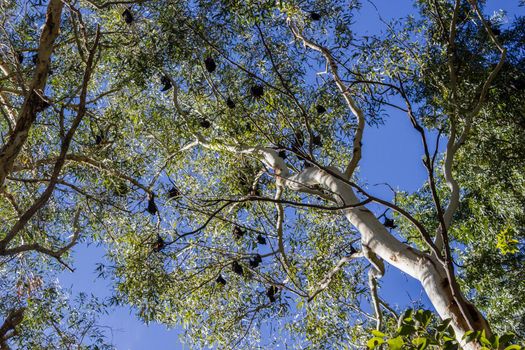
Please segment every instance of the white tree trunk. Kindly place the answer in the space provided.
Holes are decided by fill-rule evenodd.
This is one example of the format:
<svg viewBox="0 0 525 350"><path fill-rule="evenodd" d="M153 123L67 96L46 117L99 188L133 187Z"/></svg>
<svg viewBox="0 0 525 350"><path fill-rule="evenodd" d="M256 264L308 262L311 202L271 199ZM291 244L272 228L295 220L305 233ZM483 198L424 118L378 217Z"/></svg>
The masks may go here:
<svg viewBox="0 0 525 350"><path fill-rule="evenodd" d="M364 206L346 208L343 212L348 221L360 231L363 249L369 251L400 270L418 280L421 284L432 304L442 319L451 319L451 323L458 341L465 350L477 350L481 348L480 344L472 342L466 345L462 340L463 336L470 328L458 305L453 297L445 266L434 257L401 242L387 230L371 211ZM311 193L313 186L319 185L329 190L333 194L333 198L339 205L344 206L360 203L351 185L340 179L347 179L347 176L336 168L330 166L327 171L314 167L307 168L295 175L289 176L289 171L283 159L278 156L276 151L270 148L262 147L251 147L240 145L217 145L213 146L200 135L197 135L197 143L207 148L255 155L267 166L274 169L278 186L283 186L296 191ZM485 330L486 334L490 335L490 327L478 310L462 296L460 295L476 330Z"/></svg>
<svg viewBox="0 0 525 350"><path fill-rule="evenodd" d="M429 299L442 319L452 318L451 324L455 332L457 340L461 343L463 336L468 329L468 325L452 295L444 266L434 258L401 242L389 232L367 207L362 206L344 210L344 214L350 223L357 228L361 235L362 245L393 266L420 281ZM351 186L336 177L316 168L310 168L293 177L293 182L309 185L319 184L326 187L339 196L338 201L340 205L348 205L360 202ZM474 306L467 302L468 311L471 313L477 328L488 330L487 324L481 315ZM473 350L481 348L478 344L471 343L462 345L465 350ZM330 171L339 175L344 178L344 175L335 168L331 168ZM289 187L296 187L299 185L293 185L289 182Z"/></svg>

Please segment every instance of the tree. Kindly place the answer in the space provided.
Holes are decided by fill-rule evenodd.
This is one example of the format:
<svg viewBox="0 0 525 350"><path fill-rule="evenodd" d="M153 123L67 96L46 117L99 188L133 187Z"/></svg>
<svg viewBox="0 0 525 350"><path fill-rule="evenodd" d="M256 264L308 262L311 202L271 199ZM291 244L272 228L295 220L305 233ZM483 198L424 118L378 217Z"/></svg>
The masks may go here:
<svg viewBox="0 0 525 350"><path fill-rule="evenodd" d="M371 323L360 323L365 291L369 291L375 329L384 331L383 310L391 310L378 294L378 281L385 273L385 262L419 280L440 318L449 320L457 341L466 349L481 349L479 338L467 343L464 335L476 330L490 337L493 329L508 331L508 322L489 312L487 322L481 310L466 297L476 287L474 279L487 254L499 262L492 274L512 275L494 247L494 235L479 228L474 220L491 212L498 217L489 225L499 232L499 245L518 268L523 265L523 236L517 233L523 226L523 175L504 156L520 157L522 122L500 125L500 120L522 109L524 71L520 68L523 31L519 25L503 33L482 11L483 2L454 0L418 1L419 18L390 24L385 36L359 38L349 26L359 7L358 1L260 2L214 1L180 2L162 1L73 2L50 0L47 5L14 1L3 2L0 100L2 108L0 166L0 217L0 250L6 273L13 272L28 258L30 268L44 270L50 277L61 265L70 268L67 252L79 241L103 241L113 264L102 273L115 281L116 300L136 307L141 318L173 325L185 324L194 346L213 344L230 349L259 343L266 319L282 333L280 337L324 348L366 343L362 330ZM403 112L421 137L423 160L429 182L416 194L396 193L394 202L371 195L359 175L364 132L384 118L386 108ZM490 168L512 174L512 186L495 170L490 181L473 179L477 167L488 163ZM492 139L509 140L508 153L493 152ZM427 140L432 132L447 145L443 154ZM474 235L487 243L481 249L467 250ZM475 264L456 270L454 258ZM499 300L495 292L489 295L489 304ZM507 206L495 200L501 196L508 198ZM484 298L479 287L475 299ZM522 327L513 330L523 338ZM313 72L326 71L312 79ZM43 24L37 33L35 23Z"/></svg>
<svg viewBox="0 0 525 350"><path fill-rule="evenodd" d="M100 324L98 318L107 311L107 306L94 297L83 293L73 297L69 291L63 290L56 283L50 284L33 285L31 289L26 286L20 286L20 292L16 298L3 298L0 308L3 315L7 315L0 329L1 341L0 345L1 349L10 349L10 346L17 349L75 349L98 350L109 350L116 349L109 342L109 329ZM20 300L23 295L27 297L25 304ZM24 304L14 311L12 306Z"/></svg>

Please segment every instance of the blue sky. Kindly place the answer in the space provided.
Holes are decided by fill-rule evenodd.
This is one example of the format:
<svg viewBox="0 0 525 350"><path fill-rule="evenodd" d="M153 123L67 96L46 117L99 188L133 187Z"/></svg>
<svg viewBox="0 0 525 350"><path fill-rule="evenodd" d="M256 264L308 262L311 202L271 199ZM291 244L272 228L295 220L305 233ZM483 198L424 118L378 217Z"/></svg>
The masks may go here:
<svg viewBox="0 0 525 350"><path fill-rule="evenodd" d="M372 186L376 184L387 182L395 188L412 192L423 184L426 174L421 162L422 150L419 136L412 127L406 115L393 111L383 125L377 128L371 127L366 129L364 138L363 158L360 168L361 177L368 183L370 192L382 198L391 198L391 192L384 186ZM136 319L130 311L124 308L118 308L106 317L102 318L101 323L114 329L112 339L118 350L139 350L162 349L178 350L187 348L180 343L177 330L167 330L164 326L155 324L145 325ZM75 250L74 255L76 271L73 273L66 271L60 276L61 283L66 287L72 287L73 292L84 291L102 297L109 296L110 282L96 279L95 264L103 259L102 250L96 247L79 246ZM414 301L428 305L427 299L416 281L390 267L381 282L380 295L387 301L402 308L408 306ZM385 26L379 22L376 10L364 0L363 7L353 29L360 34L378 34ZM401 17L414 12L411 0L374 0L375 4L385 20ZM518 7L518 0L493 0L487 2L486 13L490 14L499 9L504 9L509 13L509 17L525 14L525 7Z"/></svg>

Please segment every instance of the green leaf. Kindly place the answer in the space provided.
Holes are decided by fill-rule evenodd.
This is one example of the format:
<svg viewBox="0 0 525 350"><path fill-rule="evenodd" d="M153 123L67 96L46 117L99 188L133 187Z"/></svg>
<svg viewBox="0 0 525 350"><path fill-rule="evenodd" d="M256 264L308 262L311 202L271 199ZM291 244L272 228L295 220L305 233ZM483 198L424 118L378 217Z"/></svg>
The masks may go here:
<svg viewBox="0 0 525 350"><path fill-rule="evenodd" d="M506 345L510 343L514 338L514 334L510 333L506 333L501 336L499 340L501 345Z"/></svg>
<svg viewBox="0 0 525 350"><path fill-rule="evenodd" d="M413 338L412 342L415 346L416 345L418 350L423 350L427 348L429 344L428 343L428 339L423 337L418 337L414 339Z"/></svg>
<svg viewBox="0 0 525 350"><path fill-rule="evenodd" d="M436 328L438 332L442 332L446 330L450 324L452 319L450 318L446 318L448 319L443 320L440 325Z"/></svg>
<svg viewBox="0 0 525 350"><path fill-rule="evenodd" d="M517 345L509 345L511 346L507 346L504 350L521 350L522 348L521 346Z"/></svg>
<svg viewBox="0 0 525 350"><path fill-rule="evenodd" d="M401 321L402 320L410 319L412 315L413 311L413 309L407 309L401 317Z"/></svg>
<svg viewBox="0 0 525 350"><path fill-rule="evenodd" d="M477 338L477 332L476 332L469 330L471 331L467 331L464 335L463 338L467 344L468 343L471 342Z"/></svg>
<svg viewBox="0 0 525 350"><path fill-rule="evenodd" d="M374 336L379 337L384 337L387 335L378 330L374 329L372 330L371 331L371 332Z"/></svg>
<svg viewBox="0 0 525 350"><path fill-rule="evenodd" d="M498 349L500 346L500 344L499 339L500 339L498 335L493 335L490 340L491 340L491 344L494 348Z"/></svg>
<svg viewBox="0 0 525 350"><path fill-rule="evenodd" d="M367 341L367 346L369 349L373 349L382 344L385 342L382 338L376 337L375 337Z"/></svg>
<svg viewBox="0 0 525 350"><path fill-rule="evenodd" d="M480 338L480 342L484 345L492 346L492 344L487 338L482 335Z"/></svg>
<svg viewBox="0 0 525 350"><path fill-rule="evenodd" d="M388 340L387 343L389 347L390 350L401 350L403 347L405 343L401 336L399 336Z"/></svg>
<svg viewBox="0 0 525 350"><path fill-rule="evenodd" d="M413 318L417 321L421 323L423 323L424 317L424 311L420 309L420 310L417 311L413 316Z"/></svg>
<svg viewBox="0 0 525 350"><path fill-rule="evenodd" d="M423 322L424 327L427 327L431 321L432 319L432 312L429 310L425 310L423 313Z"/></svg>
<svg viewBox="0 0 525 350"><path fill-rule="evenodd" d="M406 336L414 333L416 330L414 326L405 324L398 328L397 333L398 335L402 336Z"/></svg>
<svg viewBox="0 0 525 350"><path fill-rule="evenodd" d="M447 341L444 345L443 350L457 350L459 349L459 345L455 342L451 341Z"/></svg>

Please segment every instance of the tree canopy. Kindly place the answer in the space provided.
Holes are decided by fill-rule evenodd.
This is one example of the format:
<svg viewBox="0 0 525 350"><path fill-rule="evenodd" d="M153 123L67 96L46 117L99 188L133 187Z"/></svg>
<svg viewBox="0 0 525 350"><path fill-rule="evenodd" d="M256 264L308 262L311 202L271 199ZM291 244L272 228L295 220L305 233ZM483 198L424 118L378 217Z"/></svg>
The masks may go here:
<svg viewBox="0 0 525 350"><path fill-rule="evenodd" d="M30 1L1 0L0 5L0 272L0 349L64 348L111 349L111 345L96 319L112 304L130 305L144 322L154 321L185 330L185 339L193 348L272 348L285 342L299 348L338 349L368 347L452 349L519 348L525 337L525 229L525 18L485 13L483 0L417 0L413 15L386 23L384 33L365 36L352 29L362 4L358 0L158 1ZM428 176L421 189L410 193L391 186L392 198L375 197L359 170L366 130L380 128L389 113L399 113L409 120L421 141L422 164ZM102 301L84 294L73 298L54 281L59 271L76 268L72 248L90 242L102 246L108 261L98 267L100 276L112 282L112 300ZM395 310L379 292L386 263L419 280L434 309L430 311Z"/></svg>

